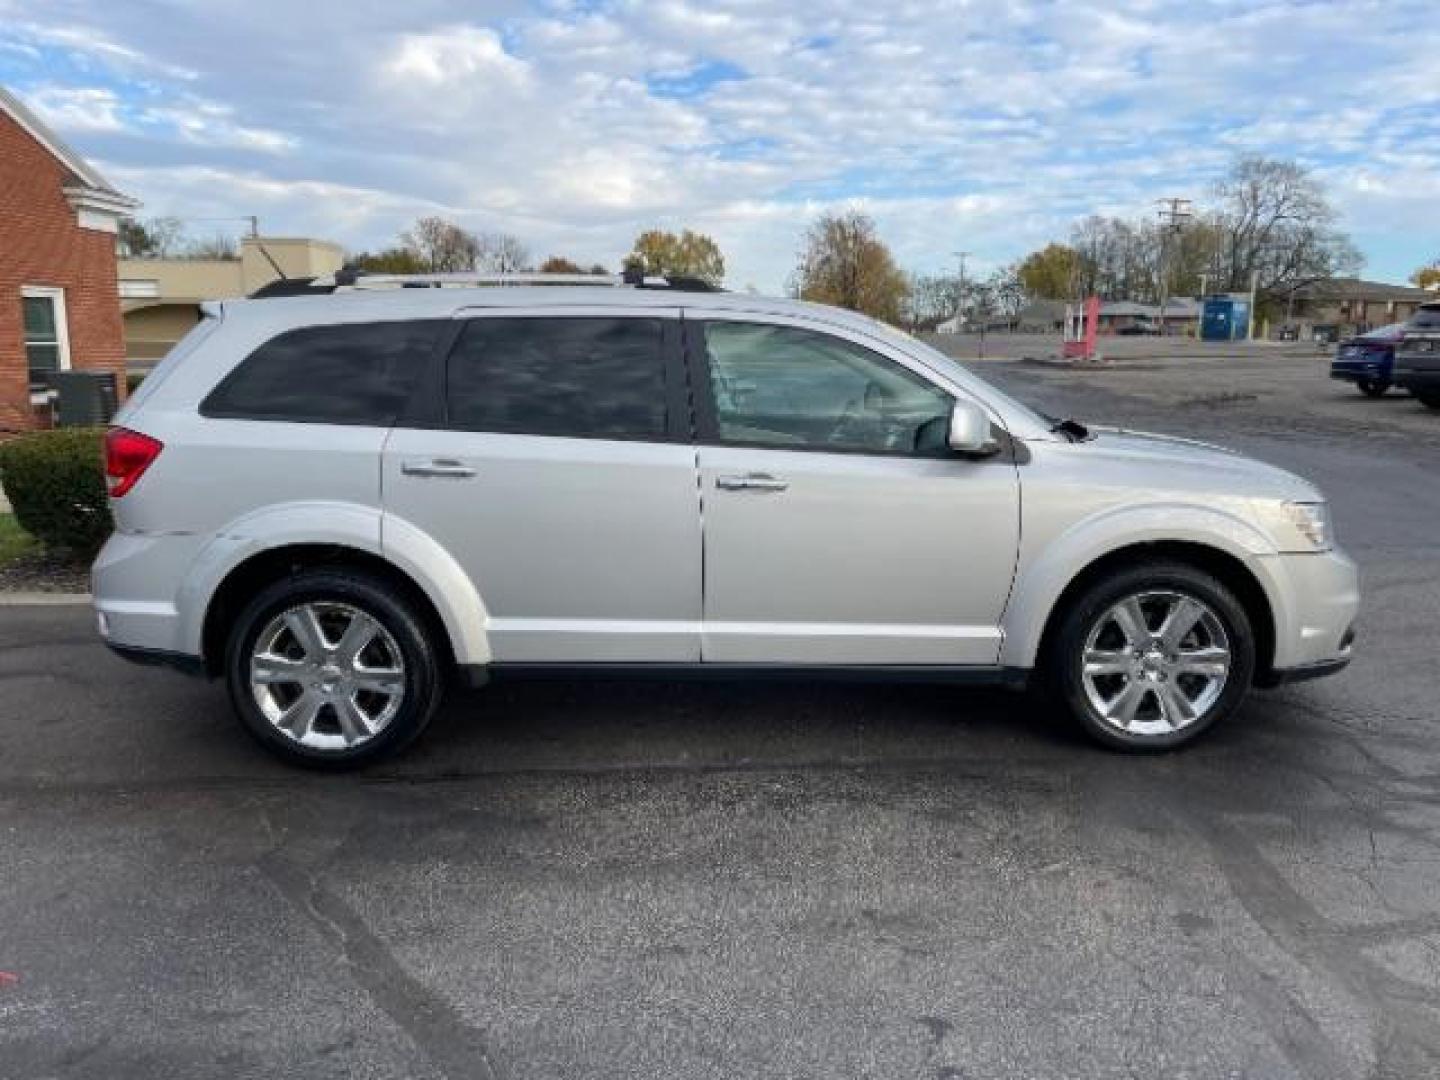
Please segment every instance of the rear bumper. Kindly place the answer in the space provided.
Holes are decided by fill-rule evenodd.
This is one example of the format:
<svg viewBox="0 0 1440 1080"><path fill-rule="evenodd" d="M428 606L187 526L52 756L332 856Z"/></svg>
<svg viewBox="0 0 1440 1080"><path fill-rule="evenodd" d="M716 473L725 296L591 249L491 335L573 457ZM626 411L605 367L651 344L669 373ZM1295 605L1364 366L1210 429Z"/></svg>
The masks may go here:
<svg viewBox="0 0 1440 1080"><path fill-rule="evenodd" d="M132 646L121 645L107 640L105 645L116 655L130 662L145 666L155 666L168 668L189 675L202 678L209 677L206 665L201 657L175 652Z"/></svg>
<svg viewBox="0 0 1440 1080"><path fill-rule="evenodd" d="M110 647L158 653L187 654L193 649L185 639L178 599L185 577L204 539L191 535L149 535L116 532L105 544L92 567L92 590L100 635Z"/></svg>

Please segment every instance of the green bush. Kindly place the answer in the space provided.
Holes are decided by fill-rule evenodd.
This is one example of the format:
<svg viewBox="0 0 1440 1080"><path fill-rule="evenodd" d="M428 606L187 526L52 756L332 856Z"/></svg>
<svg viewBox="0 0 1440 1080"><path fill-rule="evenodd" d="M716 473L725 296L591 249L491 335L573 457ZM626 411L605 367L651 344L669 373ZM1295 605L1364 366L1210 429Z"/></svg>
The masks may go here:
<svg viewBox="0 0 1440 1080"><path fill-rule="evenodd" d="M103 462L104 429L64 429L31 434L0 445L0 482L21 527L47 545L89 555L98 549L112 530Z"/></svg>

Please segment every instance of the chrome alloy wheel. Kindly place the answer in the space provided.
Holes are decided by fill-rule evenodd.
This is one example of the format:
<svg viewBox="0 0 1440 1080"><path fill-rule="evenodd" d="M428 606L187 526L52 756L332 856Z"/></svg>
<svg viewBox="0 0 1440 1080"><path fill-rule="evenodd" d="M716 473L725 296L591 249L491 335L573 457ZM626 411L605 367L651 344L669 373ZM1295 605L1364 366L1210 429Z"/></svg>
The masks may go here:
<svg viewBox="0 0 1440 1080"><path fill-rule="evenodd" d="M1134 594L1113 605L1093 624L1085 643L1081 668L1084 692L1091 706L1105 723L1128 735L1167 735L1201 720L1222 696L1231 669L1232 651L1224 626L1211 608L1194 597L1165 589Z"/></svg>
<svg viewBox="0 0 1440 1080"><path fill-rule="evenodd" d="M402 654L393 636L374 617L347 603L316 601L293 607L270 619L257 638L247 665L251 691L262 713L277 730L300 745L317 750L345 750L366 743L388 727L405 700L406 678Z"/></svg>

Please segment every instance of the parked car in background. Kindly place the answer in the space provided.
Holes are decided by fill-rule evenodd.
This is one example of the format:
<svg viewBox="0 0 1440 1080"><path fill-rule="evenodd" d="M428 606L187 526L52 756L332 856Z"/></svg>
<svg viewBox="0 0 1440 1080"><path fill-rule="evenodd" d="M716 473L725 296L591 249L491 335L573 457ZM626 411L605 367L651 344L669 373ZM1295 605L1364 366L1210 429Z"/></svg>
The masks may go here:
<svg viewBox="0 0 1440 1080"><path fill-rule="evenodd" d="M1331 365L1330 374L1331 379L1353 382L1363 394L1372 397L1379 397L1385 394L1394 383L1393 368L1395 349L1407 324L1402 322L1384 326L1341 342Z"/></svg>
<svg viewBox="0 0 1440 1080"><path fill-rule="evenodd" d="M1116 331L1117 336L1160 336L1162 332L1160 325L1151 319L1141 316L1132 323L1121 327Z"/></svg>
<svg viewBox="0 0 1440 1080"><path fill-rule="evenodd" d="M1432 409L1440 409L1440 302L1422 304L1404 327L1404 332L1395 350L1394 375L1397 384L1409 390L1418 399Z"/></svg>
<svg viewBox="0 0 1440 1080"><path fill-rule="evenodd" d="M1357 567L1335 545L1326 502L1314 485L1285 471L1200 442L1086 426L1036 413L911 336L836 307L687 288L660 279L620 284L541 275L527 288L511 274L502 289L444 276L312 285L314 295L216 304L122 408L106 449L115 531L93 568L100 634L123 656L225 678L239 719L269 749L293 761L324 766L360 765L402 748L425 728L449 682L580 672L925 679L1045 688L1054 705L1105 746L1134 750L1177 748L1235 711L1252 687L1327 674L1350 661L1358 599Z"/></svg>

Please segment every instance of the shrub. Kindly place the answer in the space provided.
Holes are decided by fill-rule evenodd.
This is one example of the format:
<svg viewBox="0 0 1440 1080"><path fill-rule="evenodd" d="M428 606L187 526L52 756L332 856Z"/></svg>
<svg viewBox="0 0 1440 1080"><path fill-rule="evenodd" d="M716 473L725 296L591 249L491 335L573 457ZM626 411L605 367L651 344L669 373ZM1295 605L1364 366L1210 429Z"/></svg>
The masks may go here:
<svg viewBox="0 0 1440 1080"><path fill-rule="evenodd" d="M63 548L87 555L97 550L112 530L103 462L104 429L62 429L28 435L0 445L0 482L21 527L48 546Z"/></svg>
<svg viewBox="0 0 1440 1080"><path fill-rule="evenodd" d="M126 381L127 395L135 392L143 382L148 374L148 372L129 372L126 376Z"/></svg>

